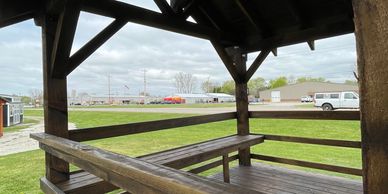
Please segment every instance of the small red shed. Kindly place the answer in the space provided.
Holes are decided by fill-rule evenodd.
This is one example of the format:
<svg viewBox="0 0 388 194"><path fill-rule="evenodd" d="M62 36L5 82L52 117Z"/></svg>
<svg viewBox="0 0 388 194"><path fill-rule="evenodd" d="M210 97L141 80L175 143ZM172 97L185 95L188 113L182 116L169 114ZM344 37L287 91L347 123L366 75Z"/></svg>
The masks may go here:
<svg viewBox="0 0 388 194"><path fill-rule="evenodd" d="M0 137L4 136L3 135L3 106L6 102L4 99L0 98Z"/></svg>

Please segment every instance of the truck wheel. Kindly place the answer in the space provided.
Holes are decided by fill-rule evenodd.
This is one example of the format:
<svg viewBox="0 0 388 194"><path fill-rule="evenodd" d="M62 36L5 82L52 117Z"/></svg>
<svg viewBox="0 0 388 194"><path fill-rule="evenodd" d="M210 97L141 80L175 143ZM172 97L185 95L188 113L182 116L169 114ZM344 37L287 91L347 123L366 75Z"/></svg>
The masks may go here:
<svg viewBox="0 0 388 194"><path fill-rule="evenodd" d="M329 111L333 110L333 107L329 104L324 104L322 107L323 111Z"/></svg>

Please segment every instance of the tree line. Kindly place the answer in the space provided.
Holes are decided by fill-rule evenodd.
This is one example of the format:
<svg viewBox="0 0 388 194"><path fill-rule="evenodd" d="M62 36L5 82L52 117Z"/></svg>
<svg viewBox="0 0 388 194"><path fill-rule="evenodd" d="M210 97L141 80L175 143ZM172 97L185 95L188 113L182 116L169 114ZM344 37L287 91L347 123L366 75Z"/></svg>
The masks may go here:
<svg viewBox="0 0 388 194"><path fill-rule="evenodd" d="M304 76L296 78L292 76L287 77L281 76L274 79L268 80L268 81L261 77L257 77L252 79L248 82L248 89L249 95L259 97L259 92L264 90L276 88L292 84L307 82L331 82L322 77L312 77ZM225 93L235 95L235 84L233 80L227 80L222 83L218 83L211 80L209 76L206 80L200 83L201 90L206 93ZM175 86L178 93L193 93L196 87L197 79L192 74L180 72L175 77ZM343 83L348 84L357 84L357 80L347 80Z"/></svg>

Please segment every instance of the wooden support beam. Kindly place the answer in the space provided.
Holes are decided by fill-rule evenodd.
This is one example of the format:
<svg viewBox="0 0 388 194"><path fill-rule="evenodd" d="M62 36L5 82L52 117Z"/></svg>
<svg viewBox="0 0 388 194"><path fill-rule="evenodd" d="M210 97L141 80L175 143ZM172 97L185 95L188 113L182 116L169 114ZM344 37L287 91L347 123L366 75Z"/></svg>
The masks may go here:
<svg viewBox="0 0 388 194"><path fill-rule="evenodd" d="M199 174L200 173L208 170L219 166L222 165L223 165L223 160L221 159L222 160L218 160L207 164L199 167L194 168L188 171L188 172L196 174ZM238 155L234 155L230 157L228 159L229 163L230 162L238 159Z"/></svg>
<svg viewBox="0 0 388 194"><path fill-rule="evenodd" d="M237 70L238 79L235 82L235 88L237 116L237 135L249 135L249 122L248 99L248 90L246 76L247 71L246 70L246 62L247 58L246 54L242 53L241 49L238 47L234 47L232 48L228 48L228 53L230 57L233 61ZM249 148L239 150L239 164L245 166L251 166L250 153L250 148Z"/></svg>
<svg viewBox="0 0 388 194"><path fill-rule="evenodd" d="M248 4L247 6L247 1L243 0L235 0L236 4L237 4L241 11L245 16L253 27L258 31L262 30L258 23L255 21L257 21L256 18L253 17L251 12L247 10Z"/></svg>
<svg viewBox="0 0 388 194"><path fill-rule="evenodd" d="M52 59L51 59L55 36L56 35L58 22L55 18L46 15L42 18L43 58L43 66L44 110L44 114L45 132L59 137L68 138L68 121L67 98L67 82L66 78L53 78L51 75L52 63ZM56 157L46 153L46 178L51 182L55 184L67 180L69 177L69 164L66 162Z"/></svg>
<svg viewBox="0 0 388 194"><path fill-rule="evenodd" d="M250 111L250 118L262 118L283 119L303 119L324 120L360 120L360 112L358 111Z"/></svg>
<svg viewBox="0 0 388 194"><path fill-rule="evenodd" d="M357 148L361 148L361 142L359 141L338 140L325 139L309 138L301 137L285 136L273 135L259 134L264 136L266 141L267 140L277 141L292 142L296 143L313 144L319 145L334 146L340 147Z"/></svg>
<svg viewBox="0 0 388 194"><path fill-rule="evenodd" d="M275 57L278 56L278 49L277 48L273 48L271 51L272 53Z"/></svg>
<svg viewBox="0 0 388 194"><path fill-rule="evenodd" d="M70 139L76 141L85 141L113 137L124 135L134 134L154 131L172 128L182 127L187 126L207 123L214 122L222 121L236 118L236 112L231 112L229 113L222 113L210 115L205 115L197 116L182 118L169 119L163 120L134 123L120 125L110 126L106 126L90 128L82 129L70 130Z"/></svg>
<svg viewBox="0 0 388 194"><path fill-rule="evenodd" d="M233 61L226 51L226 50L219 42L215 40L211 40L211 42L216 51L223 62L225 66L235 82L240 82L243 80L239 80L241 76L238 75L236 67Z"/></svg>
<svg viewBox="0 0 388 194"><path fill-rule="evenodd" d="M0 28L4 27L33 18L37 13L43 4L41 0L28 1L22 0L15 0L9 1L4 0L0 1Z"/></svg>
<svg viewBox="0 0 388 194"><path fill-rule="evenodd" d="M263 19L263 17L258 10L251 9L253 8L253 6L250 0L235 0L235 1L237 5L245 16L256 30L260 32L260 36L263 37L267 37L274 33L273 29L271 27L266 19Z"/></svg>
<svg viewBox="0 0 388 194"><path fill-rule="evenodd" d="M103 16L115 18L119 18L135 23L152 27L187 35L199 38L205 39L209 39L214 38L223 41L229 42L234 39L233 37L220 31L201 25L186 21L176 17L172 17L164 15L160 13L125 3L124 2L114 1L96 0L98 1L83 1L83 10L88 12L98 14Z"/></svg>
<svg viewBox="0 0 388 194"><path fill-rule="evenodd" d="M312 51L315 50L315 41L313 40L309 41L307 41L308 45Z"/></svg>
<svg viewBox="0 0 388 194"><path fill-rule="evenodd" d="M55 78L61 78L66 77L66 68L69 58L74 38L76 30L78 20L80 12L80 8L78 4L74 1L68 1L63 9L62 13L59 16L53 48L51 60L52 62L52 67L50 75Z"/></svg>
<svg viewBox="0 0 388 194"><path fill-rule="evenodd" d="M176 14L172 8L171 7L166 0L154 0L155 3L158 7L162 13L168 16L175 16Z"/></svg>
<svg viewBox="0 0 388 194"><path fill-rule="evenodd" d="M246 74L245 81L248 82L251 78L253 75L264 61L271 51L267 50L264 50L260 52L260 53L254 61L248 70Z"/></svg>
<svg viewBox="0 0 388 194"><path fill-rule="evenodd" d="M358 176L362 176L362 170L360 169L331 165L319 163L310 162L292 159L289 159L271 156L256 154L251 154L251 157L254 159L279 163L292 165L310 168L312 168L329 171L346 174L354 175Z"/></svg>
<svg viewBox="0 0 388 194"><path fill-rule="evenodd" d="M388 193L388 110L388 35L387 31L388 21L388 1L384 0L375 0L361 1L353 0L353 4L356 33L357 59L360 93L361 126L362 142L362 152L364 176L363 178L364 184L364 193L369 194Z"/></svg>
<svg viewBox="0 0 388 194"><path fill-rule="evenodd" d="M353 22L349 22L348 17L350 16L343 16L339 16L339 22L330 23L326 24L319 25L298 31L286 33L285 34L268 37L263 39L261 36L246 38L241 45L241 47L244 51L248 53L262 50L275 48L299 43L306 42L306 40L316 40L330 37L338 35L341 35L354 32L354 26ZM340 21L341 17L344 18Z"/></svg>
<svg viewBox="0 0 388 194"><path fill-rule="evenodd" d="M108 40L122 28L127 22L127 21L119 19L117 19L114 21L104 29L92 39L81 48L75 53L71 56L66 67L66 75L68 75L74 70L85 60L91 55Z"/></svg>
<svg viewBox="0 0 388 194"><path fill-rule="evenodd" d="M224 182L226 183L230 183L230 179L229 164L229 159L228 154L226 154L222 156L223 170L223 174Z"/></svg>

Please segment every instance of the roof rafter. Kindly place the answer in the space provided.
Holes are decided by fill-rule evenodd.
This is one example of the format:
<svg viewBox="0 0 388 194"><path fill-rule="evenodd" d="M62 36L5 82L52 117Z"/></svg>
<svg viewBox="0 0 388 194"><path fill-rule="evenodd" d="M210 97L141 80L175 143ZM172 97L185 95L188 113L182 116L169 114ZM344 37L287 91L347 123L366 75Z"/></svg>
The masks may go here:
<svg viewBox="0 0 388 194"><path fill-rule="evenodd" d="M75 34L80 11L79 5L74 1L68 1L59 17L56 32L52 53L51 60L52 58L51 72L51 76L57 78L66 76L66 67L70 54Z"/></svg>
<svg viewBox="0 0 388 194"><path fill-rule="evenodd" d="M269 50L265 50L261 51L247 71L245 79L246 83L247 82L250 80L253 75L264 61L267 57L271 51Z"/></svg>
<svg viewBox="0 0 388 194"><path fill-rule="evenodd" d="M41 0L32 1L18 0L15 0L11 1L0 1L0 28L30 19L32 19L38 11L40 9L39 5L41 5Z"/></svg>
<svg viewBox="0 0 388 194"><path fill-rule="evenodd" d="M128 23L124 20L117 19L114 21L109 25L105 28L98 34L81 48L75 53L70 57L68 64L66 68L66 75L68 75L74 70L85 60L91 55L108 40L124 26Z"/></svg>
<svg viewBox="0 0 388 194"><path fill-rule="evenodd" d="M208 27L183 20L176 17L172 17L164 15L160 13L125 3L116 1L94 0L96 1L83 1L83 10L89 12L97 14L108 17L119 18L135 23L178 33L188 35L199 38L206 39L210 39L215 38L224 41L229 42L235 40L232 36Z"/></svg>
<svg viewBox="0 0 388 194"><path fill-rule="evenodd" d="M306 42L306 40L316 40L349 33L354 32L354 25L352 21L339 21L341 22L329 23L331 24L321 25L317 26L295 32L291 32L287 34L278 35L264 39L258 38L259 39L249 38L245 40L241 47L247 52L253 52L265 49L271 49L275 48L299 43Z"/></svg>

